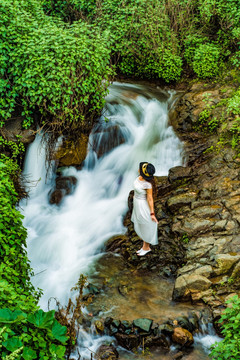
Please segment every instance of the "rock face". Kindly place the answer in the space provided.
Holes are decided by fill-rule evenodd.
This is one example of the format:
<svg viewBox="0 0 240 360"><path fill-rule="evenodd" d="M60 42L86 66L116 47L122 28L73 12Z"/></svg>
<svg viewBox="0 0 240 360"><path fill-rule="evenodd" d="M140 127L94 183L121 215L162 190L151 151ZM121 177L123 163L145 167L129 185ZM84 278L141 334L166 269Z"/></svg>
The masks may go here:
<svg viewBox="0 0 240 360"><path fill-rule="evenodd" d="M173 298L179 301L190 300L194 302L203 301L211 307L214 312L218 317L224 307L224 302L229 293L239 293L240 253L240 159L236 157L232 149L224 148L219 152L206 151L215 141L214 136L202 135L194 131L199 115L206 105L205 99L208 95L214 104L218 104L225 96L218 85L210 84L205 87L201 84L195 84L182 95L175 108L170 114L170 121L185 145L185 167L180 166L170 169L168 177L156 177L157 195L155 202L155 211L158 219L159 245L152 247L152 252L144 257L137 257L136 252L141 246L141 242L135 232L130 219L132 208L132 192L129 196L129 211L124 220L127 231L125 235L113 238L106 244L107 250L119 253L123 256L128 264L144 271L154 271L164 276L176 275ZM216 115L220 108L216 107Z"/></svg>
<svg viewBox="0 0 240 360"><path fill-rule="evenodd" d="M17 137L19 137L20 141L26 145L30 144L34 140L36 132L34 129L23 129L22 126L23 118L21 117L17 117L14 119L8 120L5 124L4 128L1 129L4 135L8 141L16 141Z"/></svg>

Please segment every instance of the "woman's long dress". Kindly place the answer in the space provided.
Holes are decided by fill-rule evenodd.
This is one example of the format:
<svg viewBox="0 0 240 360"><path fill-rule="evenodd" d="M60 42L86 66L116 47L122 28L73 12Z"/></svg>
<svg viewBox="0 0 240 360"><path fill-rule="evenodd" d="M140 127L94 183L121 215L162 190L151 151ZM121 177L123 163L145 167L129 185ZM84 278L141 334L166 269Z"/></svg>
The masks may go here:
<svg viewBox="0 0 240 360"><path fill-rule="evenodd" d="M152 186L150 182L143 180L142 182L138 177L134 182L134 189L133 208L131 220L134 224L134 229L138 236L144 241L153 245L158 244L157 223L151 219L150 213L150 209L147 200L147 194L146 190L152 188Z"/></svg>

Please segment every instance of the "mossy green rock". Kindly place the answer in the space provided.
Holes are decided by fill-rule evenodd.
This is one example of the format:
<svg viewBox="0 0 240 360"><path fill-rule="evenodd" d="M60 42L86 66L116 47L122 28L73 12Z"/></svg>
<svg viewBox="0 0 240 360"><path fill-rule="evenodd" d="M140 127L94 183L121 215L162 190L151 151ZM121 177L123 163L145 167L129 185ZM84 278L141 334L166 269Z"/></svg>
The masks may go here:
<svg viewBox="0 0 240 360"><path fill-rule="evenodd" d="M145 318L138 318L140 319L136 319L133 321L133 325L146 332L150 332L153 321L153 320Z"/></svg>

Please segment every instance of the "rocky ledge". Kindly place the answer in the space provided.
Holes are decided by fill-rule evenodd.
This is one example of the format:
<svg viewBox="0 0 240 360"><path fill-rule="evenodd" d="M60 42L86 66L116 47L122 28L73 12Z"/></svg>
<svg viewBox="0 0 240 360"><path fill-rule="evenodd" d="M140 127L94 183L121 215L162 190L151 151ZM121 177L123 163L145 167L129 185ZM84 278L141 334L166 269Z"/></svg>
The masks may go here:
<svg viewBox="0 0 240 360"><path fill-rule="evenodd" d="M185 144L186 166L171 168L167 177L157 177L157 197L155 201L155 209L158 220L159 240L159 245L154 247L151 253L139 259L136 254L141 242L135 233L130 218L132 203L132 193L129 197L129 211L125 219L125 224L127 231L124 236L116 236L109 240L106 245L107 251L119 253L125 258L126 262L138 268L156 272L163 275L176 277L173 299L179 301L204 302L211 307L215 320L219 319L220 314L225 307L225 300L235 293L240 294L239 277L240 271L240 160L231 148L224 148L219 152L207 150L217 140L212 136L202 135L193 131L194 126L200 113L204 107L204 94L200 85L195 84L187 93L183 94L171 115L171 120ZM221 89L210 87L208 93L212 94L216 103L220 101Z"/></svg>

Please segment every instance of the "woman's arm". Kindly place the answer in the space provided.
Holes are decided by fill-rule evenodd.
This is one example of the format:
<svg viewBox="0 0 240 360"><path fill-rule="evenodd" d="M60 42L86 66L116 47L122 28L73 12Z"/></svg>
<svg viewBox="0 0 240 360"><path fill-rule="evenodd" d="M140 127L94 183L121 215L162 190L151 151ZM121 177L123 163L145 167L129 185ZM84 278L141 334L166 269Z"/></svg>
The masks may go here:
<svg viewBox="0 0 240 360"><path fill-rule="evenodd" d="M158 223L158 219L157 221L154 211L154 204L152 192L152 188L148 189L146 189L147 195L147 200L150 210L151 217L152 221L154 221Z"/></svg>

